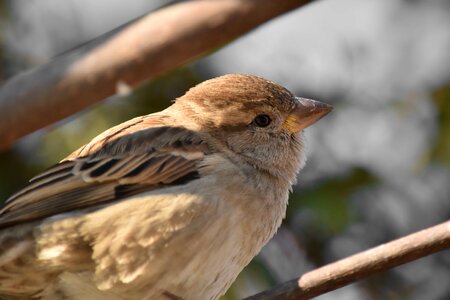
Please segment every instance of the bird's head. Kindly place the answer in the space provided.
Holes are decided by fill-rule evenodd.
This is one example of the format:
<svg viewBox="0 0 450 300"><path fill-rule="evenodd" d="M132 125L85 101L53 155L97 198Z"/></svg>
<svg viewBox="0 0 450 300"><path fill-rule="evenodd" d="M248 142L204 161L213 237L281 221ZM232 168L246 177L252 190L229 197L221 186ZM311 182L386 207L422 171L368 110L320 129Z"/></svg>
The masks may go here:
<svg viewBox="0 0 450 300"><path fill-rule="evenodd" d="M305 162L303 139L301 134L302 130L311 125L331 111L331 106L317 101L296 97L289 91L275 83L257 76L232 74L223 76L206 81L189 90L185 95L177 99L175 106L182 106L181 113L187 127L214 137L219 147L223 147L242 158L253 166L267 171L275 175L286 178L292 183L295 179L295 175Z"/></svg>

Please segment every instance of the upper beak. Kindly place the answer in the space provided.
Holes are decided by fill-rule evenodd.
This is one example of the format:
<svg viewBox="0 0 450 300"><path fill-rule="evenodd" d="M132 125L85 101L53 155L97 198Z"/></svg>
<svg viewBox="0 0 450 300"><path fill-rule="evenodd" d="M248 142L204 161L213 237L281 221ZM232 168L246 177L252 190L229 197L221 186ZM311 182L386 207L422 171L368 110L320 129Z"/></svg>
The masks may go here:
<svg viewBox="0 0 450 300"><path fill-rule="evenodd" d="M325 103L314 100L304 98L296 97L297 102L295 108L289 115L285 121L284 126L289 132L294 133L298 132L310 126L329 113L333 108L332 106Z"/></svg>

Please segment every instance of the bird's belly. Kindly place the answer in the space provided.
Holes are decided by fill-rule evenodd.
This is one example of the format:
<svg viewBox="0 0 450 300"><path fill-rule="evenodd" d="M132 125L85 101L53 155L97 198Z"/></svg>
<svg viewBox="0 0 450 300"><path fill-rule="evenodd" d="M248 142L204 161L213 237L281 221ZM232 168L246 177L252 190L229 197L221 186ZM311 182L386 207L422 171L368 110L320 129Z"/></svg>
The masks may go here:
<svg viewBox="0 0 450 300"><path fill-rule="evenodd" d="M148 269L141 270L141 275L126 285L116 286L109 289L99 290L93 280L94 273L62 273L58 281L58 292L64 295L65 299L82 300L173 300L177 299L192 300L206 300L219 298L229 287L239 273L249 262L262 245L247 242L246 233L239 229L243 217L240 212L228 210L229 214L223 215L214 222L208 222L207 228L200 228L185 235L181 234L173 244L169 244L153 263L148 265ZM42 300L54 300L58 299L55 295ZM175 245L182 245L178 247L171 247Z"/></svg>
<svg viewBox="0 0 450 300"><path fill-rule="evenodd" d="M235 279L240 272L249 262L253 256L255 249L249 249L245 242L245 237L242 231L238 229L242 217L237 214L233 216L229 216L228 220L211 224L208 230L198 232L194 238L187 243L188 246L184 249L184 255L189 258L185 260L175 261L169 267L173 272L162 285L165 291L184 299L216 299L224 293Z"/></svg>

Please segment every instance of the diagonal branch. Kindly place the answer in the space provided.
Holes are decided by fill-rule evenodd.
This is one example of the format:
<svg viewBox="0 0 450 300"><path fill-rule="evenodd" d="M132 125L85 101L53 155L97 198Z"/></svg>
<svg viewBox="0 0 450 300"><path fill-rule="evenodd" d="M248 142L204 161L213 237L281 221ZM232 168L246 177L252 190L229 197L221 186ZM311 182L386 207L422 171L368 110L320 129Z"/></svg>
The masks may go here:
<svg viewBox="0 0 450 300"><path fill-rule="evenodd" d="M264 0L197 0L178 4L161 9L142 18L115 34L109 35L107 39L98 39L81 47L77 51L68 53L46 64L12 78L0 88L0 149L5 149L19 138L38 129L71 115L94 103L114 94L118 82L124 82L133 86L203 55L273 18L296 8L308 2L307 0L286 0L282 1Z"/></svg>
<svg viewBox="0 0 450 300"><path fill-rule="evenodd" d="M384 271L442 250L450 248L450 220L439 225L417 232L396 240L376 247L341 260L309 272L297 279L286 282L272 289L247 298L245 300L293 299L299 300L311 298L339 288L379 272Z"/></svg>

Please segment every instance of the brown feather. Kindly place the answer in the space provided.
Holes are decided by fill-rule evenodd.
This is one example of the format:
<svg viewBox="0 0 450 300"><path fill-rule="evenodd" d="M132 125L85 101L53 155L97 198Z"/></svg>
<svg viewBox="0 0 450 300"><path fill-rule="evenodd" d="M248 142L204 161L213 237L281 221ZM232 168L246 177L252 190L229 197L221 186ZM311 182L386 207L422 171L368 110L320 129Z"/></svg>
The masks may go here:
<svg viewBox="0 0 450 300"><path fill-rule="evenodd" d="M164 126L161 122L162 118L156 114L137 118L113 128L79 149L65 160L33 178L27 186L9 198L0 212L0 228L44 218L62 213L85 208L121 199L128 196L168 185L185 183L198 177L198 163L208 151L208 146L198 134L183 128Z"/></svg>

